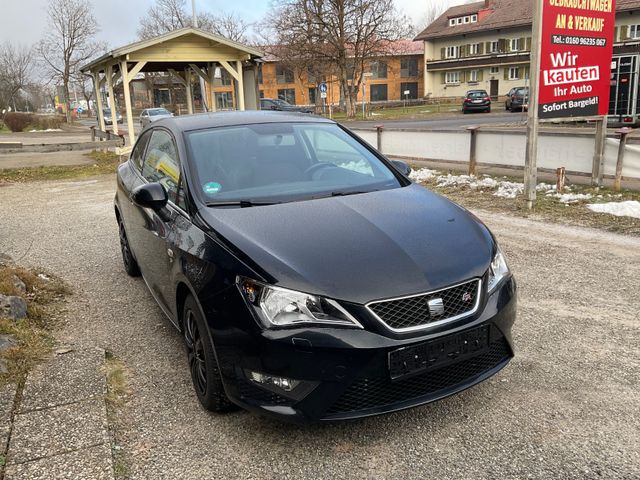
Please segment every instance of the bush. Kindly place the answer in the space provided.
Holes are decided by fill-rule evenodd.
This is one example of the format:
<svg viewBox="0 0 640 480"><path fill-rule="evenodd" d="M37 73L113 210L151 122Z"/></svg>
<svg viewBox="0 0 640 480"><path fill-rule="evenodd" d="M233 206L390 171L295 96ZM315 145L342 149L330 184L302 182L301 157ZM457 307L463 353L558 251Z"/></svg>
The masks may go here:
<svg viewBox="0 0 640 480"><path fill-rule="evenodd" d="M55 115L50 115L46 116L38 115L34 115L32 121L30 125L36 130L59 129L61 125L65 120L65 116Z"/></svg>
<svg viewBox="0 0 640 480"><path fill-rule="evenodd" d="M4 115L4 122L9 129L13 132L21 132L28 126L33 123L35 115L26 113L16 112L10 112Z"/></svg>

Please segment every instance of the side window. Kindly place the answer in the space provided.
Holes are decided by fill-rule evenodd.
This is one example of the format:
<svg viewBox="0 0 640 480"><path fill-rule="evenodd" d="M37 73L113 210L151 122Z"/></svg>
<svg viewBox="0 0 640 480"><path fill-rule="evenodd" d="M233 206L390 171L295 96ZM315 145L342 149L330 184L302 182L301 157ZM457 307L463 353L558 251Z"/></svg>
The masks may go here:
<svg viewBox="0 0 640 480"><path fill-rule="evenodd" d="M146 146L149 140L150 136L149 132L147 132L138 140L131 154L131 160L139 171L142 167L142 161Z"/></svg>
<svg viewBox="0 0 640 480"><path fill-rule="evenodd" d="M150 182L157 182L163 185L168 193L169 200L178 205L185 202L177 202L180 177L180 165L175 145L171 136L167 131L157 129L152 132L150 141L146 150L142 171L142 176Z"/></svg>

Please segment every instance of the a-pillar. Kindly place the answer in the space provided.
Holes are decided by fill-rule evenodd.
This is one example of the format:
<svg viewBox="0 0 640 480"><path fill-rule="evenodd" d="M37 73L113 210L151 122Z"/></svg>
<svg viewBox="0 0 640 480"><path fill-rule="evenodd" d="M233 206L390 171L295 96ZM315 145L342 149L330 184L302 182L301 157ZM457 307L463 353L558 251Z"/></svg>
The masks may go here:
<svg viewBox="0 0 640 480"><path fill-rule="evenodd" d="M215 76L215 72L216 66L214 63L210 63L208 67L208 85L210 97L210 101L209 103L211 112L216 112L217 108L215 94L214 90Z"/></svg>
<svg viewBox="0 0 640 480"><path fill-rule="evenodd" d="M129 76L127 62L123 60L120 64L121 73L123 85L126 113L128 131L129 139L129 145L134 145L135 141L135 133L134 129L132 109L130 91L129 84L130 78Z"/></svg>

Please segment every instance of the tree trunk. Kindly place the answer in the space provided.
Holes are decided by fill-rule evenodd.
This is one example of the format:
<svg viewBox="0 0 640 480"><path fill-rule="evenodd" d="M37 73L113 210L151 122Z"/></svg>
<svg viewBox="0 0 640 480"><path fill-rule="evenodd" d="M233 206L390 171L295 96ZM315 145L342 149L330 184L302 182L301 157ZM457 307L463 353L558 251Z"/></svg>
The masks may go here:
<svg viewBox="0 0 640 480"><path fill-rule="evenodd" d="M70 124L71 122L70 99L69 96L69 84L68 80L63 80L63 91L65 99L66 111L66 118L67 124Z"/></svg>

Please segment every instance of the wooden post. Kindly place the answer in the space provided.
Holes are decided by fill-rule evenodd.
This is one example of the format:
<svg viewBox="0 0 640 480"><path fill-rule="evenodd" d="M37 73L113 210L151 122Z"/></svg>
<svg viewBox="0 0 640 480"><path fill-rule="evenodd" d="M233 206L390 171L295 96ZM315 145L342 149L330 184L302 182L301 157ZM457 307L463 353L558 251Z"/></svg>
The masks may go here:
<svg viewBox="0 0 640 480"><path fill-rule="evenodd" d="M479 128L478 126L471 126L466 128L471 133L470 144L470 148L469 163L468 174L470 175L477 176L477 132Z"/></svg>
<svg viewBox="0 0 640 480"><path fill-rule="evenodd" d="M245 110L244 80L243 69L242 61L238 60L236 63L236 68L238 73L238 77L237 81L238 89L237 96L238 94L238 104L240 112Z"/></svg>
<svg viewBox="0 0 640 480"><path fill-rule="evenodd" d="M606 140L606 117L599 117L596 122L596 130L594 154L592 168L592 179L591 184L598 188L602 187L603 174L602 170Z"/></svg>
<svg viewBox="0 0 640 480"><path fill-rule="evenodd" d="M112 125L112 129L115 134L118 134L117 112L113 84L113 67L110 65L106 67L106 77L107 87L109 98L109 107L111 110Z"/></svg>
<svg viewBox="0 0 640 480"><path fill-rule="evenodd" d="M542 30L542 0L533 0L534 4L534 12L533 21L530 78L530 90L527 127L527 140L525 162L525 166L524 191L528 209L532 209L536 199L537 173L537 149L539 128L538 115L539 83L539 71L541 50Z"/></svg>
<svg viewBox="0 0 640 480"><path fill-rule="evenodd" d="M98 120L98 124L101 131L105 131L104 112L102 101L102 96L100 90L100 80L98 71L94 71L92 74L96 99L96 103Z"/></svg>
<svg viewBox="0 0 640 480"><path fill-rule="evenodd" d="M132 111L130 92L129 84L130 80L128 72L127 60L120 63L124 94L126 112L127 124L129 139L129 145L134 145L136 139L135 134Z"/></svg>
<svg viewBox="0 0 640 480"><path fill-rule="evenodd" d="M215 68L216 68L214 63L210 63L208 67L208 82L210 98L210 102L209 104L211 112L216 112L217 108L215 94L214 90L215 74Z"/></svg>
<svg viewBox="0 0 640 480"><path fill-rule="evenodd" d="M193 105L193 96L191 78L192 80L191 70L187 67L184 72L185 72L185 83L187 103L188 114L194 114Z"/></svg>
<svg viewBox="0 0 640 480"><path fill-rule="evenodd" d="M632 132L632 129L625 127L615 131L620 134L620 142L618 152L616 167L615 178L613 187L614 191L621 191L621 183L623 164L624 158L627 139L627 135Z"/></svg>
<svg viewBox="0 0 640 480"><path fill-rule="evenodd" d="M556 187L556 192L561 193L563 192L565 184L566 178L566 171L565 167L561 167L556 169L557 180Z"/></svg>
<svg viewBox="0 0 640 480"><path fill-rule="evenodd" d="M382 152L382 133L384 125L380 124L375 126L377 134L377 149L381 154Z"/></svg>

